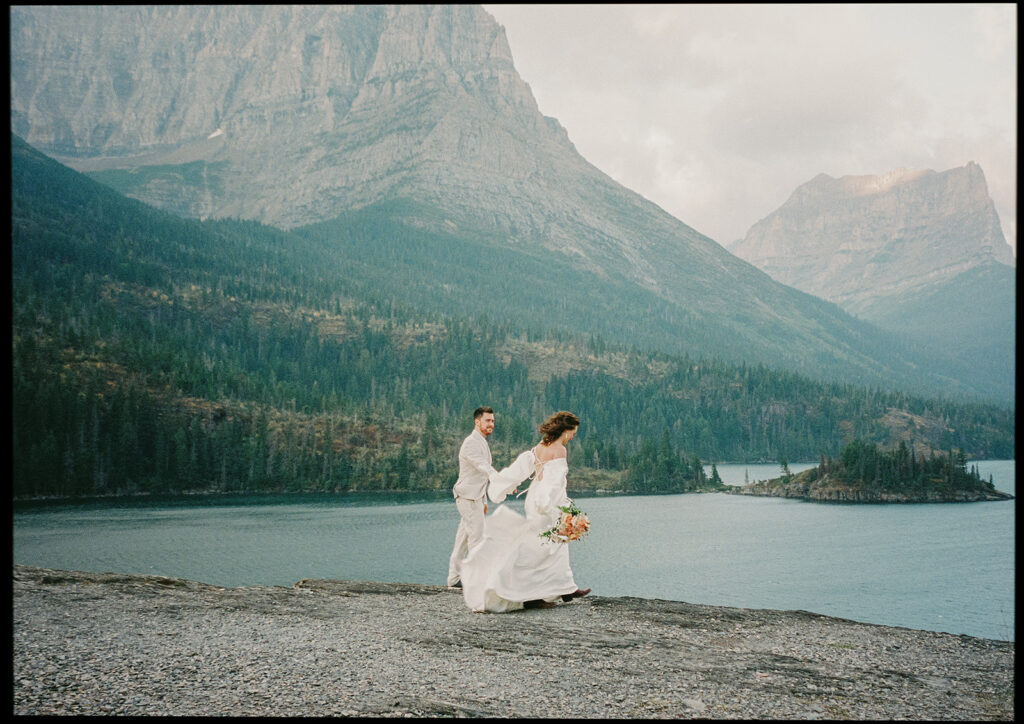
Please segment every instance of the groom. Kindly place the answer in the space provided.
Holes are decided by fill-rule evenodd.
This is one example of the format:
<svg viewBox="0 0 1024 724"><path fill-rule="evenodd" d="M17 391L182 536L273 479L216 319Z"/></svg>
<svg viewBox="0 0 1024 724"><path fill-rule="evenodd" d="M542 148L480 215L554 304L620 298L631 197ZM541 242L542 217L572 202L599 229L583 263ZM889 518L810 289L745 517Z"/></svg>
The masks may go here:
<svg viewBox="0 0 1024 724"><path fill-rule="evenodd" d="M454 546L450 559L447 580L448 587L461 586L460 573L462 562L467 554L483 537L484 519L487 509L485 498L489 475L495 471L491 464L491 453L486 439L494 430L494 413L491 407L479 407L473 412L474 430L464 439L459 452L459 476L453 488L453 492L461 520L457 530Z"/></svg>

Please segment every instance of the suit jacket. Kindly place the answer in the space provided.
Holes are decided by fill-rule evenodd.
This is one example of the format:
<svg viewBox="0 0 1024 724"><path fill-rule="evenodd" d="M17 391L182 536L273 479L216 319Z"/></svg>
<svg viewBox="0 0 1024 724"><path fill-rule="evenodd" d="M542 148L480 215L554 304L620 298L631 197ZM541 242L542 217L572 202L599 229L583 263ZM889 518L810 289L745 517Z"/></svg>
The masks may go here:
<svg viewBox="0 0 1024 724"><path fill-rule="evenodd" d="M472 433L466 437L460 448L459 455L459 476L453 488L453 494L457 497L472 500L479 500L485 497L489 476L494 470L491 463L491 454L486 438L475 428Z"/></svg>

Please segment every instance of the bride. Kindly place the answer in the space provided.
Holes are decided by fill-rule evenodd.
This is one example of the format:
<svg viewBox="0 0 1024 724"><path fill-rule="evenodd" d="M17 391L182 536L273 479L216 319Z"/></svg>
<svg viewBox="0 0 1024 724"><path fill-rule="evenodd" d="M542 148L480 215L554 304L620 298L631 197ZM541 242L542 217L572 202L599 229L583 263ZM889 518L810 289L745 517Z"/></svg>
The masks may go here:
<svg viewBox="0 0 1024 724"><path fill-rule="evenodd" d="M465 603L475 612L502 612L526 608L554 606L559 598L566 601L585 595L592 589L578 589L569 565L568 545L541 537L543 532L552 528L560 518L558 507L567 505L569 500L566 494L567 456L565 445L573 438L580 423L574 414L565 411L556 413L538 428L543 437L536 447L521 454L509 467L490 475L488 494L492 501L499 502L524 480L532 475L534 479L527 492L524 508L525 517L503 505L486 519L483 540L470 551L463 564L461 576Z"/></svg>

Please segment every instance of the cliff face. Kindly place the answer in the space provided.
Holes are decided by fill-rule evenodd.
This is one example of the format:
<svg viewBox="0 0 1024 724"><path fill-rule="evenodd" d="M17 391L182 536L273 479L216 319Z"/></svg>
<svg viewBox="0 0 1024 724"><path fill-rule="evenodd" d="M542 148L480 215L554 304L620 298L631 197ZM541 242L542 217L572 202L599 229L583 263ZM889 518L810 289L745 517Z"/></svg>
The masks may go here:
<svg viewBox="0 0 1024 724"><path fill-rule="evenodd" d="M571 148L561 127L542 118L527 86L516 74L503 31L477 6L179 6L14 8L11 12L11 129L30 143L81 171L158 169L138 177L131 195L159 206L173 206L197 216L241 216L285 227L321 220L384 195L404 183L442 182L447 174L438 167L410 174L412 167L445 160L456 147L460 163L481 171L499 165L504 174L529 175L531 158L501 133L485 139L473 115L504 118L507 132L529 130L532 141ZM175 179L176 168L200 160L201 171ZM168 185L176 185L177 203L166 193Z"/></svg>
<svg viewBox="0 0 1024 724"><path fill-rule="evenodd" d="M528 87L515 70L503 29L480 6L276 6L20 7L11 10L11 131L74 169L89 172L127 195L187 216L251 218L285 228L327 220L383 199L410 198L442 211L437 228L493 231L512 242L532 241L576 257L581 265L597 270L613 266L647 287L669 288L682 249L689 262L736 266L720 247L607 177L581 158L558 122L541 114ZM650 252L664 252L659 264Z"/></svg>
<svg viewBox="0 0 1024 724"><path fill-rule="evenodd" d="M782 207L753 226L744 238L730 249L784 283L836 303L853 313L860 313L876 304L879 297L902 297L990 261L1009 266L1015 265L1011 250L1005 239L980 166L974 163L944 172L897 170L881 176L848 176L837 179L822 174L797 189Z"/></svg>

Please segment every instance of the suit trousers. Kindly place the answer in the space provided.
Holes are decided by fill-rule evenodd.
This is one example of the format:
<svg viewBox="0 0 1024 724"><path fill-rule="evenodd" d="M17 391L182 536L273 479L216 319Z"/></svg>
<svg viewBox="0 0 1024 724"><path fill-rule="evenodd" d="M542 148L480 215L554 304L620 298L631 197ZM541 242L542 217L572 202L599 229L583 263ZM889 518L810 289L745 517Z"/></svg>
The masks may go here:
<svg viewBox="0 0 1024 724"><path fill-rule="evenodd" d="M460 515L460 522L457 530L453 549L450 559L447 580L447 585L452 586L460 580L461 563L471 549L482 541L484 529L484 515L485 503L484 499L472 500L456 497L455 501Z"/></svg>

